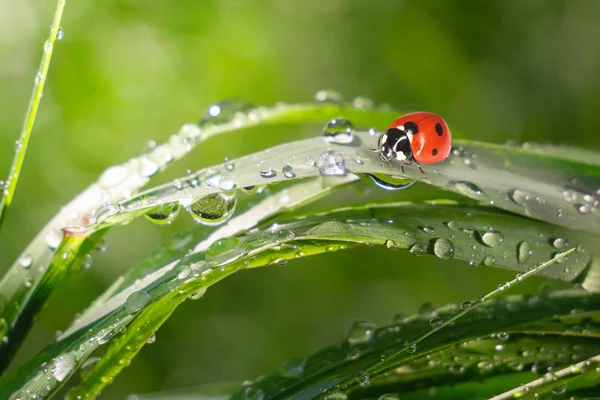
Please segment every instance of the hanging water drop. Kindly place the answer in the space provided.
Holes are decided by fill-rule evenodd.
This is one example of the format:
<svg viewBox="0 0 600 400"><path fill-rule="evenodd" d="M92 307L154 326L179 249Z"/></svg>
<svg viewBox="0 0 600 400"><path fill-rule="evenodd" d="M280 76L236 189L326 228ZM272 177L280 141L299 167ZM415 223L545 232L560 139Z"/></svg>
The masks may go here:
<svg viewBox="0 0 600 400"><path fill-rule="evenodd" d="M344 118L336 118L329 121L323 129L323 135L326 141L339 144L348 144L352 142L354 137L354 128L351 122Z"/></svg>
<svg viewBox="0 0 600 400"><path fill-rule="evenodd" d="M389 175L379 174L364 174L369 178L379 187L386 190L400 190L405 189L413 185L417 181L409 179L397 178Z"/></svg>
<svg viewBox="0 0 600 400"><path fill-rule="evenodd" d="M432 328L437 329L441 327L443 323L443 320L439 317L435 316L429 320L429 324Z"/></svg>
<svg viewBox="0 0 600 400"><path fill-rule="evenodd" d="M435 255L439 258L444 259L448 259L452 258L454 254L454 250L453 243L447 239L443 238L439 238L434 241L434 246L433 250Z"/></svg>
<svg viewBox="0 0 600 400"><path fill-rule="evenodd" d="M198 222L204 225L211 226L219 225L227 221L234 213L237 202L235 194L228 194L221 192L202 197L202 198L189 206L188 210L194 219Z"/></svg>
<svg viewBox="0 0 600 400"><path fill-rule="evenodd" d="M530 244L526 241L521 241L517 246L517 261L521 264L523 264L528 261L532 253L532 248Z"/></svg>
<svg viewBox="0 0 600 400"><path fill-rule="evenodd" d="M205 258L206 262L220 265L232 261L241 257L246 254L248 250L248 246L246 242L236 237L226 237L228 238L223 238L216 241L211 244L206 251Z"/></svg>
<svg viewBox="0 0 600 400"><path fill-rule="evenodd" d="M397 250L398 246L396 242L393 240L389 239L385 241L385 247L391 250Z"/></svg>
<svg viewBox="0 0 600 400"><path fill-rule="evenodd" d="M367 321L356 321L350 328L346 336L346 340L350 345L354 345L367 342L373 339L373 337L376 327L374 324Z"/></svg>
<svg viewBox="0 0 600 400"><path fill-rule="evenodd" d="M161 225L164 224L171 224L176 218L179 213L180 209L180 205L177 203L165 203L158 208L146 214L145 213L145 218L151 222Z"/></svg>
<svg viewBox="0 0 600 400"><path fill-rule="evenodd" d="M322 154L317 162L317 167L319 168L321 175L346 175L345 162L343 155L338 152L334 153L334 152L327 151Z"/></svg>

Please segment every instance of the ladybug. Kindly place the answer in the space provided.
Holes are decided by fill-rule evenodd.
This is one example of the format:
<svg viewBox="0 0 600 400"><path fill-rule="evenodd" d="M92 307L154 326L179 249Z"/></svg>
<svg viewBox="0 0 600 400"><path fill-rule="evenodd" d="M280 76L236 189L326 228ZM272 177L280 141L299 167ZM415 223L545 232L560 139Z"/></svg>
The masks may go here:
<svg viewBox="0 0 600 400"><path fill-rule="evenodd" d="M441 162L447 158L451 150L451 133L443 118L435 114L427 112L415 112L403 116L395 120L385 132L379 137L377 148L372 150L379 153L381 159L391 165L392 160L403 161L402 172L404 172L404 164L416 163L422 172L421 164L429 164Z"/></svg>

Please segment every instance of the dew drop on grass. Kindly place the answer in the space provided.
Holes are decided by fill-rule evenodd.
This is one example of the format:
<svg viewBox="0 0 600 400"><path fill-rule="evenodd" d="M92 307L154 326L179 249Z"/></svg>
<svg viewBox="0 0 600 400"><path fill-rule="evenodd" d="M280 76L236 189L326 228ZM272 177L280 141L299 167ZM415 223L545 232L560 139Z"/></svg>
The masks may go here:
<svg viewBox="0 0 600 400"><path fill-rule="evenodd" d="M214 226L219 225L227 221L232 215L234 213L237 202L235 193L229 194L221 192L219 193L211 194L204 197L189 206L188 210L193 218L199 223L208 226Z"/></svg>
<svg viewBox="0 0 600 400"><path fill-rule="evenodd" d="M361 157L360 154L356 153L355 152L352 156L352 160L357 164L360 165L364 165L364 162Z"/></svg>
<svg viewBox="0 0 600 400"><path fill-rule="evenodd" d="M507 332L501 332L496 335L499 340L506 341L510 338L510 334Z"/></svg>
<svg viewBox="0 0 600 400"><path fill-rule="evenodd" d="M219 265L236 259L247 253L248 246L246 242L236 237L226 237L218 240L214 242L207 248L205 256L205 262L212 263Z"/></svg>
<svg viewBox="0 0 600 400"><path fill-rule="evenodd" d="M315 159L311 156L307 156L304 163L309 166L315 166L316 164L316 163Z"/></svg>
<svg viewBox="0 0 600 400"><path fill-rule="evenodd" d="M294 172L292 167L289 165L287 164L282 167L282 172L285 178L293 178L296 176Z"/></svg>
<svg viewBox="0 0 600 400"><path fill-rule="evenodd" d="M191 294L187 297L191 300L195 300L199 299L204 296L205 292L206 294L207 288L205 287L190 293Z"/></svg>
<svg viewBox="0 0 600 400"><path fill-rule="evenodd" d="M257 165L258 167L258 171L261 177L266 178L271 178L275 177L277 173L276 172L272 167L270 163L263 160L264 161L260 161Z"/></svg>
<svg viewBox="0 0 600 400"><path fill-rule="evenodd" d="M566 392L567 384L564 384L553 388L552 390L552 394L557 395L561 395L565 393ZM600 372L599 370L598 372Z"/></svg>
<svg viewBox="0 0 600 400"><path fill-rule="evenodd" d="M567 245L567 243L565 239L560 237L558 237L552 240L552 246L557 249L560 250L564 249Z"/></svg>
<svg viewBox="0 0 600 400"><path fill-rule="evenodd" d="M54 359L52 363L51 370L53 376L57 381L61 382L71 374L75 367L76 362L76 358L73 354L69 353L65 353L58 356Z"/></svg>
<svg viewBox="0 0 600 400"><path fill-rule="evenodd" d="M351 345L354 345L368 342L373 339L376 328L375 324L367 321L356 321L350 328L347 333L346 338L347 342Z"/></svg>
<svg viewBox="0 0 600 400"><path fill-rule="evenodd" d="M155 343L156 339L156 335L153 333L151 336L150 335L146 341L146 344L151 344Z"/></svg>
<svg viewBox="0 0 600 400"><path fill-rule="evenodd" d="M235 169L235 163L232 161L227 160L229 159L225 159L225 165L224 165L226 170L231 172L232 171Z"/></svg>
<svg viewBox="0 0 600 400"><path fill-rule="evenodd" d="M478 231L476 236L480 243L493 248L502 246L504 242L504 238L503 234L497 231L488 231L483 233Z"/></svg>
<svg viewBox="0 0 600 400"><path fill-rule="evenodd" d="M423 244L417 243L416 243L409 247L409 252L414 255L422 255L427 253L427 249L426 248Z"/></svg>
<svg viewBox="0 0 600 400"><path fill-rule="evenodd" d="M434 241L434 248L433 246L434 253L438 258L445 259L449 259L453 257L454 253L454 248L453 244L450 240L443 238L439 238Z"/></svg>
<svg viewBox="0 0 600 400"><path fill-rule="evenodd" d="M491 266L495 265L495 260L493 256L492 255L488 255L484 258L483 263L486 266Z"/></svg>
<svg viewBox="0 0 600 400"><path fill-rule="evenodd" d="M46 238L46 243L50 249L55 250L60 244L63 238L63 233L59 230L50 230L47 234L45 240Z"/></svg>
<svg viewBox="0 0 600 400"><path fill-rule="evenodd" d="M347 400L348 398L349 397L345 394L341 392L336 392L325 396L325 400Z"/></svg>
<svg viewBox="0 0 600 400"><path fill-rule="evenodd" d="M439 328L442 324L443 322L441 318L436 316L436 317L431 318L429 321L429 325L433 328Z"/></svg>
<svg viewBox="0 0 600 400"><path fill-rule="evenodd" d="M295 236L294 232L288 229L278 229L273 233L276 243L280 243L291 240L295 238Z"/></svg>
<svg viewBox="0 0 600 400"><path fill-rule="evenodd" d="M453 230L453 231L457 229L457 223L454 221L447 221L449 222L445 222L444 224L448 229Z"/></svg>
<svg viewBox="0 0 600 400"><path fill-rule="evenodd" d="M128 296L126 300L125 305L126 309L129 314L132 314L137 312L144 308L151 300L149 296L146 292L142 291L135 291Z"/></svg>
<svg viewBox="0 0 600 400"><path fill-rule="evenodd" d="M190 277L190 275L192 271L190 267L186 265L183 265L179 267L178 268L176 272L177 272L177 278L180 280L185 280Z"/></svg>
<svg viewBox="0 0 600 400"><path fill-rule="evenodd" d="M362 370L357 370L354 374L354 376L357 382L362 386L368 386L370 383L370 375Z"/></svg>
<svg viewBox="0 0 600 400"><path fill-rule="evenodd" d="M407 346L406 349L407 352L413 354L411 353L415 353L417 349L417 345L413 343L413 344L406 343L405 345Z"/></svg>
<svg viewBox="0 0 600 400"><path fill-rule="evenodd" d="M323 129L323 135L326 141L338 144L348 144L352 142L354 137L354 128L351 122L344 118L336 118L329 121Z"/></svg>
<svg viewBox="0 0 600 400"><path fill-rule="evenodd" d="M496 350L494 351L500 352L498 351L503 351L505 347L503 344L498 344L496 345L495 345L494 349Z"/></svg>
<svg viewBox="0 0 600 400"><path fill-rule="evenodd" d="M211 125L229 122L233 120L236 116L236 114L241 113L244 115L254 107L250 102L240 99L228 99L210 106L200 121L199 125L203 128Z"/></svg>
<svg viewBox="0 0 600 400"><path fill-rule="evenodd" d="M33 257L27 254L23 254L20 258L19 261L21 265L24 269L28 269L31 265L33 261Z"/></svg>
<svg viewBox="0 0 600 400"><path fill-rule="evenodd" d="M218 178L218 184L220 189L225 191L229 191L234 190L236 186L232 177L228 175L223 175Z"/></svg>
<svg viewBox="0 0 600 400"><path fill-rule="evenodd" d="M465 301L461 303L461 308L464 310L470 309L472 307L472 303L469 301Z"/></svg>
<svg viewBox="0 0 600 400"><path fill-rule="evenodd" d="M56 39L57 40L62 40L64 37L64 32L62 28L63 27L59 27L57 32Z"/></svg>
<svg viewBox="0 0 600 400"><path fill-rule="evenodd" d="M517 246L517 261L521 264L522 264L526 263L529 259L532 253L532 248L528 241L521 241Z"/></svg>
<svg viewBox="0 0 600 400"><path fill-rule="evenodd" d="M420 229L424 232L429 234L433 234L434 233L434 229L432 227L428 226L422 226L418 228Z"/></svg>
<svg viewBox="0 0 600 400"><path fill-rule="evenodd" d="M319 169L322 175L346 175L345 160L342 154L343 153L326 151L322 154L317 162L317 166Z"/></svg>
<svg viewBox="0 0 600 400"><path fill-rule="evenodd" d="M509 191L509 198L516 204L524 206L531 197L531 196L528 192L518 189L513 190Z"/></svg>
<svg viewBox="0 0 600 400"><path fill-rule="evenodd" d="M339 104L343 103L344 99L342 94L334 90L319 90L314 97L316 102L325 102L330 103Z"/></svg>
<svg viewBox="0 0 600 400"><path fill-rule="evenodd" d="M385 241L385 247L391 250L396 250L398 247L397 243L393 240L389 239Z"/></svg>
<svg viewBox="0 0 600 400"><path fill-rule="evenodd" d="M179 213L180 209L180 205L177 203L165 203L155 210L145 214L145 218L149 221L160 225L167 224L171 224L176 218Z"/></svg>
<svg viewBox="0 0 600 400"><path fill-rule="evenodd" d="M250 385L244 388L243 395L243 399L246 400L263 400L265 399L265 395L262 389L254 387Z"/></svg>
<svg viewBox="0 0 600 400"><path fill-rule="evenodd" d="M95 213L94 217L97 222L102 222L111 217L121 212L121 205L116 203L107 203L100 207Z"/></svg>
<svg viewBox="0 0 600 400"><path fill-rule="evenodd" d="M457 192L471 198L481 198L483 195L483 191L476 185L470 182L466 181L454 181L450 183L451 187Z"/></svg>
<svg viewBox="0 0 600 400"><path fill-rule="evenodd" d="M92 267L93 263L93 259L91 255L90 254L86 254L84 257L84 258L81 265L84 270L88 270Z"/></svg>
<svg viewBox="0 0 600 400"><path fill-rule="evenodd" d="M290 359L283 362L279 367L279 373L283 376L289 378L296 378L302 376L305 367L307 362L307 358L293 358L295 359Z"/></svg>

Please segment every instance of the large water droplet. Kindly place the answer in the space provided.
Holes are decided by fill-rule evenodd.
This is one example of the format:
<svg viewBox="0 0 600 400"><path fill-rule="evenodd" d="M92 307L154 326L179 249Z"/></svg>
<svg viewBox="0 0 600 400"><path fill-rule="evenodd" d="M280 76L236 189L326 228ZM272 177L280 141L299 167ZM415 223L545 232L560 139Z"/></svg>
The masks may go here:
<svg viewBox="0 0 600 400"><path fill-rule="evenodd" d="M357 321L349 329L347 334L346 339L350 345L355 345L361 343L365 343L372 340L376 327L374 324L366 321Z"/></svg>
<svg viewBox="0 0 600 400"><path fill-rule="evenodd" d="M509 198L516 204L524 206L531 197L531 195L527 192L523 190L517 189L509 191Z"/></svg>
<svg viewBox="0 0 600 400"><path fill-rule="evenodd" d="M150 221L157 224L171 224L176 218L180 210L180 205L177 203L165 203L155 210L146 214L145 213L145 218Z"/></svg>
<svg viewBox="0 0 600 400"><path fill-rule="evenodd" d="M129 314L132 314L139 311L145 307L151 300L149 296L146 292L142 291L135 291L128 296L125 303L126 309Z"/></svg>
<svg viewBox="0 0 600 400"><path fill-rule="evenodd" d="M435 255L439 258L444 259L449 259L453 257L454 253L454 248L453 244L450 240L443 238L439 238L434 241L433 250Z"/></svg>
<svg viewBox="0 0 600 400"><path fill-rule="evenodd" d="M483 244L489 247L498 247L502 246L504 242L504 238L503 234L497 231L488 231L483 233L478 231L476 236L479 241Z"/></svg>
<svg viewBox="0 0 600 400"><path fill-rule="evenodd" d="M374 182L377 186L386 190L398 190L405 189L413 185L416 181L409 179L400 179L389 175L379 174L364 174Z"/></svg>
<svg viewBox="0 0 600 400"><path fill-rule="evenodd" d="M245 114L254 107L250 102L240 99L228 99L216 104L211 105L200 121L200 126L204 128L209 125L224 123L232 121L236 118L238 112L239 113Z"/></svg>
<svg viewBox="0 0 600 400"><path fill-rule="evenodd" d="M218 178L218 184L220 189L225 191L229 191L234 190L236 186L232 177L227 175L223 175Z"/></svg>
<svg viewBox="0 0 600 400"><path fill-rule="evenodd" d="M216 241L211 244L206 251L205 258L206 262L213 263L218 265L230 262L246 254L248 247L246 242L236 237L230 237L226 238L223 238Z"/></svg>
<svg viewBox="0 0 600 400"><path fill-rule="evenodd" d="M343 103L344 99L342 94L334 90L321 90L316 93L314 97L317 102L325 102L339 104Z"/></svg>
<svg viewBox="0 0 600 400"><path fill-rule="evenodd" d="M528 261L532 253L532 248L528 241L521 241L517 246L517 261L521 264L522 264Z"/></svg>
<svg viewBox="0 0 600 400"><path fill-rule="evenodd" d="M564 249L567 245L567 241L563 238L561 237L557 237L552 240L552 246L557 249L560 250Z"/></svg>
<svg viewBox="0 0 600 400"><path fill-rule="evenodd" d="M228 194L221 192L205 196L188 207L188 210L194 219L203 225L212 226L220 225L228 220L234 212L237 202L235 194Z"/></svg>
<svg viewBox="0 0 600 400"><path fill-rule="evenodd" d="M352 142L354 137L353 132L354 132L354 128L351 122L344 118L337 118L333 119L327 123L323 130L323 134L326 141L335 143L340 144L348 144Z"/></svg>
<svg viewBox="0 0 600 400"><path fill-rule="evenodd" d="M317 167L319 168L321 175L345 175L346 171L345 166L345 160L342 154L338 152L333 152L327 151L322 154L317 162Z"/></svg>
<svg viewBox="0 0 600 400"><path fill-rule="evenodd" d="M63 233L59 230L50 230L47 234L45 240L46 238L46 243L50 249L55 250L60 244L63 238Z"/></svg>

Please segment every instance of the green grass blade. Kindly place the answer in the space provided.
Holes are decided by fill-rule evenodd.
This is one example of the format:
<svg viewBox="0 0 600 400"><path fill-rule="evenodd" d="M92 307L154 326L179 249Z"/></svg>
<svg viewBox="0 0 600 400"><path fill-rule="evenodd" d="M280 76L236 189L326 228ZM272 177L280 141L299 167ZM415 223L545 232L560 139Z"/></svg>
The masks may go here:
<svg viewBox="0 0 600 400"><path fill-rule="evenodd" d="M36 116L50 64L54 45L60 30L60 24L65 4L65 0L58 0L50 30L50 34L44 45L44 49L42 59L36 77L33 90L21 133L16 145L15 155L7 180L0 187L0 231L6 214L11 205L25 157Z"/></svg>

